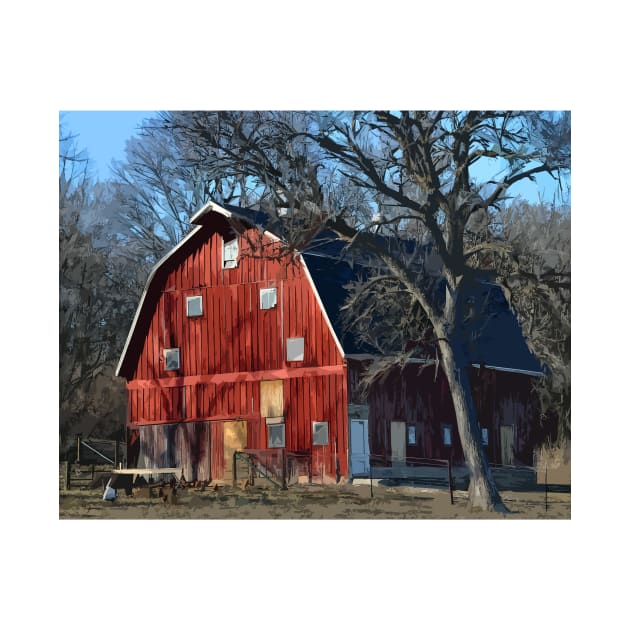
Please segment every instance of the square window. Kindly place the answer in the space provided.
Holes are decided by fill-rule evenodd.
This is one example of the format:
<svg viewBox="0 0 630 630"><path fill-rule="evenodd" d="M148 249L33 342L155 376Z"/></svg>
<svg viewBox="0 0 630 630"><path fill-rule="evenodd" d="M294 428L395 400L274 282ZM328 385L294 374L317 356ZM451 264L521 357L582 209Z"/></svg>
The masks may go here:
<svg viewBox="0 0 630 630"><path fill-rule="evenodd" d="M304 361L304 338L287 338L287 361Z"/></svg>
<svg viewBox="0 0 630 630"><path fill-rule="evenodd" d="M203 315L202 300L202 296L192 296L186 298L187 312L187 317L197 317Z"/></svg>
<svg viewBox="0 0 630 630"><path fill-rule="evenodd" d="M482 427L481 430L482 446L488 446L488 438L489 436L488 429Z"/></svg>
<svg viewBox="0 0 630 630"><path fill-rule="evenodd" d="M268 425L267 429L268 431L268 448L281 448L285 447L285 424L276 424L274 425Z"/></svg>
<svg viewBox="0 0 630 630"><path fill-rule="evenodd" d="M451 427L452 426L448 425L447 426L443 426L443 442L445 446L452 446L452 434Z"/></svg>
<svg viewBox="0 0 630 630"><path fill-rule="evenodd" d="M328 445L329 441L328 432L328 422L313 422L313 432L312 441L313 445Z"/></svg>
<svg viewBox="0 0 630 630"><path fill-rule="evenodd" d="M223 241L223 268L237 268L238 246L238 239L234 239L229 241Z"/></svg>
<svg viewBox="0 0 630 630"><path fill-rule="evenodd" d="M276 306L277 302L277 288L267 288L265 289L260 289L260 309L265 310L270 309Z"/></svg>
<svg viewBox="0 0 630 630"><path fill-rule="evenodd" d="M175 348L171 349L163 349L164 361L164 368L166 371L177 370L180 368L180 353L179 348Z"/></svg>
<svg viewBox="0 0 630 630"><path fill-rule="evenodd" d="M284 416L279 416L275 417L266 417L265 420L267 425L279 424L283 424L284 422Z"/></svg>
<svg viewBox="0 0 630 630"><path fill-rule="evenodd" d="M415 425L409 425L407 428L407 434L408 442L407 440L408 445L416 445L416 429Z"/></svg>

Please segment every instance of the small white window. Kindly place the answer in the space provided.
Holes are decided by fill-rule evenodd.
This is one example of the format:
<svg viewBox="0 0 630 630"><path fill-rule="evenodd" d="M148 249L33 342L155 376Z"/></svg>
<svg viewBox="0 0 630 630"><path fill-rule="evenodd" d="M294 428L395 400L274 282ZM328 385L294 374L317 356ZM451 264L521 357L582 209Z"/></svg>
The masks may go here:
<svg viewBox="0 0 630 630"><path fill-rule="evenodd" d="M238 239L234 239L229 241L223 241L223 268L233 268L237 267L238 247Z"/></svg>
<svg viewBox="0 0 630 630"><path fill-rule="evenodd" d="M274 425L270 425L267 427L268 431L268 448L281 448L285 447L285 424L276 424Z"/></svg>
<svg viewBox="0 0 630 630"><path fill-rule="evenodd" d="M328 432L328 422L313 422L313 432L312 441L313 445L328 445L329 441Z"/></svg>
<svg viewBox="0 0 630 630"><path fill-rule="evenodd" d="M452 446L452 438L451 427L449 426L443 426L443 442L445 446Z"/></svg>
<svg viewBox="0 0 630 630"><path fill-rule="evenodd" d="M304 338L287 338L287 361L304 361Z"/></svg>
<svg viewBox="0 0 630 630"><path fill-rule="evenodd" d="M202 316L203 312L202 303L202 296L192 296L186 298L187 310L187 317L195 317Z"/></svg>
<svg viewBox="0 0 630 630"><path fill-rule="evenodd" d="M180 368L180 353L179 348L174 348L170 349L163 349L164 359L164 368L166 371L177 370Z"/></svg>
<svg viewBox="0 0 630 630"><path fill-rule="evenodd" d="M276 306L277 302L277 288L265 288L260 290L260 309L265 310L270 309Z"/></svg>
<svg viewBox="0 0 630 630"><path fill-rule="evenodd" d="M484 446L488 446L488 429L486 428L481 428L482 445Z"/></svg>
<svg viewBox="0 0 630 630"><path fill-rule="evenodd" d="M407 428L408 445L416 445L416 429L415 425L409 425Z"/></svg>

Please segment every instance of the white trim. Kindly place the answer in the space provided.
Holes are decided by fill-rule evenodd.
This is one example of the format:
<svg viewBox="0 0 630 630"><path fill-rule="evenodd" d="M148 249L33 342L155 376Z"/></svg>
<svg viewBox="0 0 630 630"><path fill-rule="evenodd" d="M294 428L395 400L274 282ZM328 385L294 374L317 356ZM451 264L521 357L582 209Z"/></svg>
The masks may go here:
<svg viewBox="0 0 630 630"><path fill-rule="evenodd" d="M332 325L313 280L307 265L302 254L299 252L299 258L304 268L308 280L318 303L321 309L324 318L327 324L343 360L346 356Z"/></svg>
<svg viewBox="0 0 630 630"><path fill-rule="evenodd" d="M484 365L484 368L494 370L540 377L545 376L544 372L527 370L516 368L511 368L489 365ZM345 358L352 360L373 360L379 358L384 358L377 355L363 354L347 354ZM408 358L406 363L434 364L437 362L433 359ZM470 366L476 368L482 367L479 363L475 363Z"/></svg>
<svg viewBox="0 0 630 630"><path fill-rule="evenodd" d="M149 288L159 268L193 237L203 226L198 225L168 253L161 259L160 259L152 269L148 277L133 320L119 361L116 370L115 375L120 377L120 370L125 357L132 337Z"/></svg>
<svg viewBox="0 0 630 630"><path fill-rule="evenodd" d="M539 376L541 377L545 375L544 372L527 370L515 368L499 367L501 366L484 365L483 368L513 373L517 373L532 376ZM475 364L471 364L472 367L479 368L482 366L476 362Z"/></svg>
<svg viewBox="0 0 630 630"><path fill-rule="evenodd" d="M213 211L218 213L228 218L232 218L233 214L219 205L212 201L209 201L190 218L189 223L196 223L199 218L203 215L209 212Z"/></svg>

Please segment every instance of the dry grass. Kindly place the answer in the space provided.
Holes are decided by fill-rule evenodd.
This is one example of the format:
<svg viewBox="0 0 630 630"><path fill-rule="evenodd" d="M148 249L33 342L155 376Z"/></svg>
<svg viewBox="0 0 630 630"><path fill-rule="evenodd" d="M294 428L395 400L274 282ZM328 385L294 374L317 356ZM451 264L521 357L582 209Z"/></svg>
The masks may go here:
<svg viewBox="0 0 630 630"><path fill-rule="evenodd" d="M348 519L441 519L496 518L519 519L570 519L571 493L549 493L546 511L544 492L503 492L502 496L511 513L507 515L470 512L467 507L466 493L461 491L454 492L454 505L450 505L449 491L408 487L374 487L374 498L370 497L370 486L307 486L293 487L286 491L251 486L243 490L227 487L202 491L191 489L178 491L176 504L171 504L158 497L146 498L121 496L112 504L102 500L102 490L73 490L60 492L59 519Z"/></svg>

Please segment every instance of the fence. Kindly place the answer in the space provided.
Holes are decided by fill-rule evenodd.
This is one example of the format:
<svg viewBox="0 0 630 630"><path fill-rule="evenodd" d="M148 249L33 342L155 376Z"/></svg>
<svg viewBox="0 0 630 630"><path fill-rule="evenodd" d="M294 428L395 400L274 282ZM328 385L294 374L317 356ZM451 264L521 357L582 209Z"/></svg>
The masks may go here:
<svg viewBox="0 0 630 630"><path fill-rule="evenodd" d="M84 465L73 463L66 461L59 462L59 490L82 489L90 489L104 487L105 483L112 473L112 466L107 464L101 465L94 464Z"/></svg>
<svg viewBox="0 0 630 630"><path fill-rule="evenodd" d="M238 460L245 462L248 467L248 481L253 485L257 476L265 478L275 485L284 489L299 482L300 477L307 477L310 484L312 480L312 473L311 454L307 451L286 451L286 449L246 449L234 452L233 459L233 485L236 486L238 479Z"/></svg>
<svg viewBox="0 0 630 630"><path fill-rule="evenodd" d="M124 441L94 438L84 438L78 434L72 443L66 443L63 450L60 450L60 461L68 461L72 463L83 464L109 464L113 467L118 467L121 462L126 467L127 457L127 447Z"/></svg>
<svg viewBox="0 0 630 630"><path fill-rule="evenodd" d="M450 460L423 458L406 457L404 463L389 456L370 454L370 493L373 498L373 480L376 473L376 478L400 482L408 481L418 485L445 487L449 489L451 505L454 503L453 494L454 486L452 468Z"/></svg>

